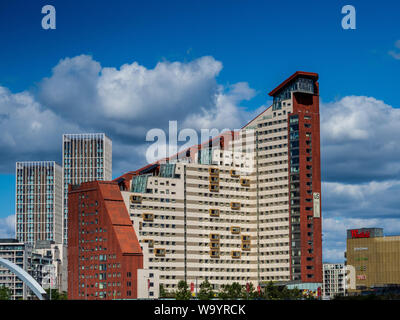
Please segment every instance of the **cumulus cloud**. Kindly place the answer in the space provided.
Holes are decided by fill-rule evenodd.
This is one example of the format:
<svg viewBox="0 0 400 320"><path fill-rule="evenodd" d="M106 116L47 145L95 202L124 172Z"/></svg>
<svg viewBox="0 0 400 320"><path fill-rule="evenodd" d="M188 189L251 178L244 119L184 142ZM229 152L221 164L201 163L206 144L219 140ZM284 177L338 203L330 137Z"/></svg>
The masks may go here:
<svg viewBox="0 0 400 320"><path fill-rule="evenodd" d="M249 112L243 108L238 107L241 101L245 100L249 100L254 97L256 91L249 87L247 83L241 82L228 87L224 93L223 91L223 87L219 85L219 90L215 97L215 102L214 109L201 108L201 110L194 110L193 114L189 115L185 120L183 124L184 127L193 128L199 130L203 128L232 129L237 129L243 126L245 119L247 119Z"/></svg>
<svg viewBox="0 0 400 320"><path fill-rule="evenodd" d="M14 238L15 236L15 215L10 215L4 218L0 218L0 238Z"/></svg>
<svg viewBox="0 0 400 320"><path fill-rule="evenodd" d="M396 137L400 136L400 110L372 97L356 96L350 96L332 103L322 104L321 111L321 155L323 180L331 182L358 183L373 181L380 181L400 178L400 140Z"/></svg>
<svg viewBox="0 0 400 320"><path fill-rule="evenodd" d="M325 215L332 217L349 216L357 218L362 217L370 217L391 218L395 217L400 218L398 194L400 194L400 180L393 180L381 182L373 181L368 183L360 184L350 184L330 182L322 182L322 190Z"/></svg>
<svg viewBox="0 0 400 320"><path fill-rule="evenodd" d="M83 55L62 60L53 69L51 77L44 79L39 86L39 101L45 106L64 116L73 120L82 125L100 127L120 135L124 132L127 137L143 139L145 129L165 126L165 118L182 121L188 116L203 109L213 111L217 103L221 86L217 84L216 77L222 69L222 63L212 57L206 56L187 63L177 62L159 62L153 69L149 69L135 62L123 65L119 68L103 67L89 56Z"/></svg>
<svg viewBox="0 0 400 320"><path fill-rule="evenodd" d="M72 123L67 122L52 111L48 109L44 109L31 93L24 92L13 94L6 88L0 86L0 124L2 131L0 138L0 171L10 173L15 167L15 161L32 160L55 160L60 158L60 154L55 158L57 152L60 153L61 149L61 136L64 131L74 131L78 129L77 126Z"/></svg>
<svg viewBox="0 0 400 320"><path fill-rule="evenodd" d="M0 139L0 147L6 147L7 153L2 153L0 168L1 172L12 172L16 160L52 159L61 160L61 133L78 132L105 132L113 139L114 173L118 174L145 164L144 149L150 144L145 141L147 131L153 128L163 129L168 135L168 120L178 120L178 130L189 127L198 130L202 128L237 129L247 116L247 111L240 106L241 101L250 99L256 94L245 81L227 86L217 83L217 77L222 69L222 63L209 56L205 56L189 62L160 62L153 68L147 68L136 62L125 64L118 68L104 67L87 54L63 59L52 69L51 75L39 82L35 92L12 93L5 88L0 88L0 121L3 127L9 129Z"/></svg>
<svg viewBox="0 0 400 320"><path fill-rule="evenodd" d="M400 216L398 195L400 191L400 143L398 139L400 132L400 110L372 97L356 96L348 96L334 102L321 104L321 139L322 187L324 261L343 261L343 253L346 247L346 229L366 227L383 227L385 234L400 234Z"/></svg>

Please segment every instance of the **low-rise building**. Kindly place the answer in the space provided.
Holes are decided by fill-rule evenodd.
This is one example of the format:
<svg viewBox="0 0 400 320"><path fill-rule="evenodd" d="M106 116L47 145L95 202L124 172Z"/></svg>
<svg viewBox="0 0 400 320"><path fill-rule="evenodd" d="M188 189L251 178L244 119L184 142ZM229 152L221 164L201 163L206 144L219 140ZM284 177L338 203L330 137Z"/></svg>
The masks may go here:
<svg viewBox="0 0 400 320"><path fill-rule="evenodd" d="M322 299L329 300L337 296L344 296L346 288L346 280L345 275L346 275L344 263L323 263L323 278L322 295Z"/></svg>
<svg viewBox="0 0 400 320"><path fill-rule="evenodd" d="M353 288L348 288L348 294L358 294L362 291L368 290L375 287L380 287L390 285L396 285L400 284L400 236L383 236L383 228L364 228L358 229L347 230L346 268L352 273L355 284Z"/></svg>
<svg viewBox="0 0 400 320"><path fill-rule="evenodd" d="M10 261L23 269L27 272L45 289L49 288L51 283L51 288L60 291L67 291L65 275L66 273L65 266L62 265L60 257L56 255L57 253L56 246L53 242L40 242L34 245L21 242L16 239L0 239L0 257ZM35 296L28 286L11 271L4 267L0 266L0 286L4 285L12 291L11 300L20 300L35 299ZM51 269L47 267L54 266L54 275L52 275L53 282L49 282ZM47 243L50 247L46 247L45 243Z"/></svg>
<svg viewBox="0 0 400 320"><path fill-rule="evenodd" d="M44 274L42 283L41 281L42 287L46 289L50 287L60 292L67 292L68 283L67 280L67 247L61 243L58 244L53 241L37 241L34 247L34 251L38 256L42 257L46 257L51 260L48 267L44 268Z"/></svg>
<svg viewBox="0 0 400 320"><path fill-rule="evenodd" d="M0 239L0 257L6 259L27 271L29 270L30 259L32 252L32 245L19 242L17 239ZM30 289L15 274L6 268L0 265L0 286L5 286L11 290L11 299L13 300L28 299L29 296L31 296Z"/></svg>

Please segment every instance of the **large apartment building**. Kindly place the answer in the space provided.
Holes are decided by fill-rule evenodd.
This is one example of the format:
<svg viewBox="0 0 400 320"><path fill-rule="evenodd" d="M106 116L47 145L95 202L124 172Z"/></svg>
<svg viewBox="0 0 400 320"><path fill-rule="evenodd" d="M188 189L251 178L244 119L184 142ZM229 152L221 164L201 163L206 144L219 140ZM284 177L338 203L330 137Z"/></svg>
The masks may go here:
<svg viewBox="0 0 400 320"><path fill-rule="evenodd" d="M129 172L114 180L119 186L120 191L142 249L148 268L159 272L159 281L167 290L174 289L180 280L199 284L206 279L217 289L223 284L235 282L258 284L269 281L298 281L306 283L322 283L322 242L321 235L319 105L318 75L314 73L296 72L270 93L274 104L238 131L226 132L204 143L194 146L166 159L162 159L136 171Z"/></svg>
<svg viewBox="0 0 400 320"><path fill-rule="evenodd" d="M39 240L54 241L61 244L62 238L62 170L60 166L53 161L34 161L30 162L16 162L16 238L21 242L33 244Z"/></svg>
<svg viewBox="0 0 400 320"><path fill-rule="evenodd" d="M117 184L112 182L95 181L83 183L78 187L69 185L69 203L70 209L68 222L70 230L68 242L68 299L130 299L138 297L138 269L143 269L143 254Z"/></svg>
<svg viewBox="0 0 400 320"><path fill-rule="evenodd" d="M62 150L63 158L63 183L63 242L67 245L68 233L68 184L79 184L83 182L99 180L100 181L112 179L112 141L103 133L87 133L85 134L64 134Z"/></svg>

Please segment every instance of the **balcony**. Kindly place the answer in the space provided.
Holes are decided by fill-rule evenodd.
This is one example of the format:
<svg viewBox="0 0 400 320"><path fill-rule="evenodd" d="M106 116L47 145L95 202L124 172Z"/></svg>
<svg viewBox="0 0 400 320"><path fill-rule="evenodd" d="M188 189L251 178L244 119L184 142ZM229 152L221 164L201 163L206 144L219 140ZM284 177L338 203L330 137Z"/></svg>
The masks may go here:
<svg viewBox="0 0 400 320"><path fill-rule="evenodd" d="M241 257L241 252L239 251L231 251L231 258L234 259L240 259Z"/></svg>
<svg viewBox="0 0 400 320"><path fill-rule="evenodd" d="M212 192L219 192L219 184L210 184L209 187L209 191Z"/></svg>
<svg viewBox="0 0 400 320"><path fill-rule="evenodd" d="M210 234L209 237L210 240L218 240L219 242L220 238L220 235L218 234Z"/></svg>
<svg viewBox="0 0 400 320"><path fill-rule="evenodd" d="M237 170L230 170L230 173L231 177L236 178L240 177L240 175L235 171Z"/></svg>
<svg viewBox="0 0 400 320"><path fill-rule="evenodd" d="M213 258L219 258L220 256L220 251L218 250L211 249L209 253L210 257Z"/></svg>
<svg viewBox="0 0 400 320"><path fill-rule="evenodd" d="M219 182L219 176L210 176L209 178L209 182L213 184L218 184Z"/></svg>
<svg viewBox="0 0 400 320"><path fill-rule="evenodd" d="M137 203L141 204L142 202L142 197L139 195L131 195L130 198L130 202L133 203Z"/></svg>
<svg viewBox="0 0 400 320"><path fill-rule="evenodd" d="M240 182L241 186L248 187L250 186L250 179L247 179L244 178L240 179Z"/></svg>
<svg viewBox="0 0 400 320"><path fill-rule="evenodd" d="M214 168L210 167L209 170L210 177L211 176L218 176L219 174L219 170L218 168Z"/></svg>
<svg viewBox="0 0 400 320"><path fill-rule="evenodd" d="M230 227L230 230L232 234L240 234L241 232L241 228L238 226L234 226Z"/></svg>
<svg viewBox="0 0 400 320"><path fill-rule="evenodd" d="M150 213L143 213L142 215L143 221L150 221L150 222L154 221L154 214Z"/></svg>
<svg viewBox="0 0 400 320"><path fill-rule="evenodd" d="M219 251L220 245L219 240L217 241L211 241L209 244L210 249L214 249L216 250L218 249Z"/></svg>
<svg viewBox="0 0 400 320"><path fill-rule="evenodd" d="M230 205L231 209L234 210L240 210L241 206L242 205L238 202L231 202Z"/></svg>
<svg viewBox="0 0 400 320"><path fill-rule="evenodd" d="M154 252L155 256L160 257L164 257L166 253L166 249L164 248L156 248L158 249L154 249Z"/></svg>
<svg viewBox="0 0 400 320"><path fill-rule="evenodd" d="M212 217L219 217L220 213L220 210L218 209L209 209L209 215Z"/></svg>

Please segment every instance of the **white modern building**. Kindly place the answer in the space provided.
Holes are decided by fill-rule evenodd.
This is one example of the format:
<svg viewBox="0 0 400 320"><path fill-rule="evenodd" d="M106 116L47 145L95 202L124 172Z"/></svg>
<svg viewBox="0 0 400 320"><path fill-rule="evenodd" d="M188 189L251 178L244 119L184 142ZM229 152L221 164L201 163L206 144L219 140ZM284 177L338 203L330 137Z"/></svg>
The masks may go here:
<svg viewBox="0 0 400 320"><path fill-rule="evenodd" d="M83 134L63 134L63 144L62 148L63 158L62 160L63 166L62 184L63 188L63 241L67 245L68 233L68 219L68 184L78 184L85 182L99 180L112 180L112 141L103 133L87 133Z"/></svg>
<svg viewBox="0 0 400 320"><path fill-rule="evenodd" d="M31 255L32 249L32 245L22 243L15 239L0 239L0 257L6 259L20 267L26 271L29 269L29 258ZM4 267L0 266L0 286L5 286L11 290L11 299L14 300L27 299L30 294L30 290L26 284L21 280L13 273Z"/></svg>
<svg viewBox="0 0 400 320"><path fill-rule="evenodd" d="M53 161L33 161L29 162L16 162L16 237L20 242L33 244L39 240L54 241L60 243L62 242L62 170L60 166Z"/></svg>
<svg viewBox="0 0 400 320"><path fill-rule="evenodd" d="M345 267L344 263L323 263L323 275L322 298L328 300L333 298L336 296L344 296L346 293L346 274Z"/></svg>
<svg viewBox="0 0 400 320"><path fill-rule="evenodd" d="M60 292L67 292L68 283L67 278L68 273L67 268L67 246L60 243L55 243L51 241L37 241L33 249L34 253L42 257L46 257L50 259L50 261L45 269L42 273L44 273L41 284L44 289L50 288L55 289Z"/></svg>
<svg viewBox="0 0 400 320"><path fill-rule="evenodd" d="M37 241L35 248L32 244L20 242L16 239L0 239L0 257L7 260L21 268L33 277L37 281L39 285L46 289L50 287L49 280L49 266L54 266L55 273L53 277L54 281L51 285L51 289L55 289L61 292L67 290L66 276L67 270L62 268L61 260L55 256L58 250L54 244L47 241ZM19 300L36 299L35 295L27 285L14 273L3 266L0 266L0 286L5 286L11 290L11 300ZM64 250L64 255L66 255L66 250Z"/></svg>

